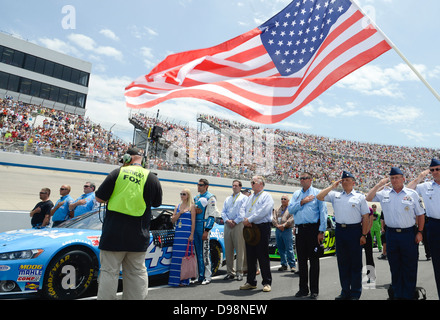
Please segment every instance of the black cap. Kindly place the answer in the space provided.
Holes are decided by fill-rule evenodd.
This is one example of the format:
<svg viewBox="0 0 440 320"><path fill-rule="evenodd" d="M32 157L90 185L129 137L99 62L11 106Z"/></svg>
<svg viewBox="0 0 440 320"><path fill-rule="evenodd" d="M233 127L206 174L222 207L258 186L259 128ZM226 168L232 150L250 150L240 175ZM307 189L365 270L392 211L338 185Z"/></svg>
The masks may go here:
<svg viewBox="0 0 440 320"><path fill-rule="evenodd" d="M133 155L131 156L135 155L142 156L141 150L135 147L131 147L133 148L129 148L126 153L126 154Z"/></svg>

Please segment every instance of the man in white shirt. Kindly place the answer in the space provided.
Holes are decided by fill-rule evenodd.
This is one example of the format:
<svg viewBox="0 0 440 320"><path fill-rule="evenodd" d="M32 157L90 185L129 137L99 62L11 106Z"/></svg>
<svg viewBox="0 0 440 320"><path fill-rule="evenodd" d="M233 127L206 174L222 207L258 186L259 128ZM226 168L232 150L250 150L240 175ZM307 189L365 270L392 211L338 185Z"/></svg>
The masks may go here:
<svg viewBox="0 0 440 320"><path fill-rule="evenodd" d="M241 193L242 182L238 180L233 180L232 187L233 193L225 200L221 214L224 224L224 238L227 274L224 280L231 280L235 278L240 282L243 278L243 265L245 250L245 244L243 236L243 222L245 215L245 205L248 199L248 197ZM236 254L236 266L235 273L233 268L234 260L234 249Z"/></svg>
<svg viewBox="0 0 440 320"><path fill-rule="evenodd" d="M247 200L245 208L245 218L243 223L245 228L256 228L260 236L258 240L255 244L246 242L246 249L247 269L248 271L246 284L240 287L241 290L255 289L257 284L256 277L256 265L258 261L261 271L263 288L263 292L270 292L272 279L271 277L269 253L269 243L271 228L272 214L274 203L272 196L268 192L264 191L265 181L264 177L260 176L254 176L251 182L253 193Z"/></svg>

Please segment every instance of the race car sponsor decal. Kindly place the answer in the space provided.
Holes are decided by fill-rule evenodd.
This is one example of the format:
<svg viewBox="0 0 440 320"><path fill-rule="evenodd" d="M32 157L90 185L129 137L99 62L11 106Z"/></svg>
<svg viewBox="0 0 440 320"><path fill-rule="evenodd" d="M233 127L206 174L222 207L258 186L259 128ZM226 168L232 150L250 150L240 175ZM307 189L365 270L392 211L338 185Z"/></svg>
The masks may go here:
<svg viewBox="0 0 440 320"><path fill-rule="evenodd" d="M97 247L99 246L100 236L88 236L87 239L89 239L91 242L93 246Z"/></svg>
<svg viewBox="0 0 440 320"><path fill-rule="evenodd" d="M216 230L211 230L211 235L210 233L211 238L223 239L224 237L224 233L219 230L220 229L214 229Z"/></svg>
<svg viewBox="0 0 440 320"><path fill-rule="evenodd" d="M10 267L6 265L0 265L0 272L3 271L9 271L10 269Z"/></svg>
<svg viewBox="0 0 440 320"><path fill-rule="evenodd" d="M19 271L18 275L17 282L30 282L40 281L42 274L43 265L20 265L19 267Z"/></svg>
<svg viewBox="0 0 440 320"><path fill-rule="evenodd" d="M29 290L33 291L38 290L40 285L39 284L38 282L27 282L24 288L25 290Z"/></svg>

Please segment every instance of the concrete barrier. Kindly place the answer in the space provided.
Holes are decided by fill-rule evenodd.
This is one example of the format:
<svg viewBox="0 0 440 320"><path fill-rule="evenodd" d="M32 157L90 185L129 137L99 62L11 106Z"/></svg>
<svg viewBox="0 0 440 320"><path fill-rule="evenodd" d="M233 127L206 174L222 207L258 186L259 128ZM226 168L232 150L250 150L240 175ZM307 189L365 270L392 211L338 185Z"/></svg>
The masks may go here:
<svg viewBox="0 0 440 320"><path fill-rule="evenodd" d="M70 160L33 155L27 155L18 153L0 152L0 165L5 166L24 167L26 168L41 169L68 172L103 175L106 175L119 166L115 165L103 164L77 160ZM231 187L234 177L229 178L225 178L209 176L204 176L197 174L190 174L181 172L160 170L151 170L156 173L161 181L181 183L197 183L200 178L205 178L209 181L211 186L224 187ZM286 192L291 193L295 188L290 186L271 184L267 184L265 190L273 192ZM245 187L251 187L245 181L243 181Z"/></svg>

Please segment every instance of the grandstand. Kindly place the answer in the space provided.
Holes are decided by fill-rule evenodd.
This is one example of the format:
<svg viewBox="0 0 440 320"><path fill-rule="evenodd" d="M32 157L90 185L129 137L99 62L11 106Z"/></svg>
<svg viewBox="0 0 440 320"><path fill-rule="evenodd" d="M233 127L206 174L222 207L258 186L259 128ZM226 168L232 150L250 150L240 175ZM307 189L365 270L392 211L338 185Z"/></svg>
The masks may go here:
<svg viewBox="0 0 440 320"><path fill-rule="evenodd" d="M192 127L186 123L138 112L130 115L130 122L135 130L147 136L148 164L150 168L248 180L255 174L264 174L269 183L299 185L299 174L303 171L308 171L314 174L314 186L323 188L339 178L342 170L351 171L357 179L359 190L367 191L383 177L387 175L391 166L398 166L403 168L408 180L413 179L429 163L431 158L439 155L439 149L421 148L363 143L283 130L274 130L204 114L199 114L196 120L199 125ZM0 106L0 150L24 153L33 153L37 155L116 164L130 144L122 140L84 116L72 114L68 112L31 105L9 99L2 99ZM155 139L148 139L148 132L155 127L161 127L163 131L162 136ZM273 163L265 161L271 164L271 172L267 175L261 166L262 160L273 158ZM251 157L246 155L246 151L250 152ZM274 138L272 144L268 137Z"/></svg>

